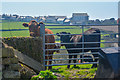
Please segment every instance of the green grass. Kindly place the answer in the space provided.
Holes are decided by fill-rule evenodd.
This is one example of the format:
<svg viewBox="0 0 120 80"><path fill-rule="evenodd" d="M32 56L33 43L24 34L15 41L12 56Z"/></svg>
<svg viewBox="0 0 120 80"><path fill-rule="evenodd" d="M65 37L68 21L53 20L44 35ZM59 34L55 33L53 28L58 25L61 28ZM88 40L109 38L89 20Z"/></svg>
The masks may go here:
<svg viewBox="0 0 120 80"><path fill-rule="evenodd" d="M22 37L20 36L25 37L29 36L29 31L27 30L25 31L6 31L2 32L2 37L16 37L14 36L19 37L17 36Z"/></svg>
<svg viewBox="0 0 120 80"><path fill-rule="evenodd" d="M63 32L63 31L67 32L71 32L73 34L78 34L82 32L80 28L75 26L46 26L46 28L79 28L77 29L58 29L54 30L56 29L51 29L55 35L57 32ZM21 25L25 22L3 22L3 23L0 23L0 26L1 24L3 25L1 26L0 27L0 29L8 30L15 29L28 29L28 27L26 28ZM3 31L2 33L2 37L6 37L19 36L29 36L29 30L26 30L22 31ZM28 23L28 22L27 21L27 23Z"/></svg>
<svg viewBox="0 0 120 80"><path fill-rule="evenodd" d="M90 64L86 64L82 65L77 65L75 68L72 64L70 69L67 69L67 66L53 66L52 72L60 74L60 75L65 77L66 79L71 78L94 78L95 74L95 73L97 70L97 68L91 68L92 65Z"/></svg>
<svg viewBox="0 0 120 80"><path fill-rule="evenodd" d="M1 26L0 29L29 29L22 26L23 22L4 22L0 24L2 24L2 28Z"/></svg>

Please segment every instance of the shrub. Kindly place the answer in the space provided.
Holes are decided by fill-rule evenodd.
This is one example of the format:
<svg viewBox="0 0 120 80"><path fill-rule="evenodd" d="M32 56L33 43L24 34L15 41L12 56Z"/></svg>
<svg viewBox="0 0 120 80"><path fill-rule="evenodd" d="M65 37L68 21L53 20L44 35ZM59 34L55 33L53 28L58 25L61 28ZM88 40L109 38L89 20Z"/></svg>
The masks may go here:
<svg viewBox="0 0 120 80"><path fill-rule="evenodd" d="M41 72L37 75L32 77L31 80L57 80L57 76L53 75L53 72L49 71L51 70L48 70L44 71L39 71Z"/></svg>

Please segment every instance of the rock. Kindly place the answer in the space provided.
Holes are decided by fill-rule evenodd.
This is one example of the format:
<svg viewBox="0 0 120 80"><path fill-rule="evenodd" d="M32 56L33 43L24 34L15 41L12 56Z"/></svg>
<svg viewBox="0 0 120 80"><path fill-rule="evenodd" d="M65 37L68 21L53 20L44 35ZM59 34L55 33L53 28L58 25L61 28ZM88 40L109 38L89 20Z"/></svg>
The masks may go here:
<svg viewBox="0 0 120 80"><path fill-rule="evenodd" d="M21 69L19 70L21 75L21 79L30 79L33 75L37 75L35 74L37 73L28 67L22 64L19 65L21 65Z"/></svg>
<svg viewBox="0 0 120 80"><path fill-rule="evenodd" d="M20 72L16 71L4 71L3 73L3 77L6 78L20 78Z"/></svg>
<svg viewBox="0 0 120 80"><path fill-rule="evenodd" d="M16 70L16 71L21 69L20 65L18 64L10 64L7 69L8 70Z"/></svg>
<svg viewBox="0 0 120 80"><path fill-rule="evenodd" d="M52 74L58 77L56 78L62 78L64 77L60 74L58 73L54 73Z"/></svg>
<svg viewBox="0 0 120 80"><path fill-rule="evenodd" d="M10 57L14 57L14 52L12 48L6 47L8 48L2 48L2 57L5 58Z"/></svg>
<svg viewBox="0 0 120 80"><path fill-rule="evenodd" d="M2 58L0 58L0 64L2 64Z"/></svg>
<svg viewBox="0 0 120 80"><path fill-rule="evenodd" d="M0 58L2 58L2 48L0 48Z"/></svg>
<svg viewBox="0 0 120 80"><path fill-rule="evenodd" d="M15 57L13 58L6 58L2 60L2 64L5 64L3 65L8 64L14 64L18 63L18 59Z"/></svg>
<svg viewBox="0 0 120 80"><path fill-rule="evenodd" d="M3 64L2 67L0 66L1 68L0 69L2 68L2 70L5 70L5 66ZM1 65L1 64L0 64Z"/></svg>

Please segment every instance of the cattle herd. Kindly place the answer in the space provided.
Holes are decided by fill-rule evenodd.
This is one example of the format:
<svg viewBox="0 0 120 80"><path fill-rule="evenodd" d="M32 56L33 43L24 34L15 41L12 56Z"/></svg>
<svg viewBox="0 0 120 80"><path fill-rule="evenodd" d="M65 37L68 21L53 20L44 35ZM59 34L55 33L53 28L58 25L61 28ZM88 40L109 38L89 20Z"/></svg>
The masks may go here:
<svg viewBox="0 0 120 80"><path fill-rule="evenodd" d="M100 47L100 41L101 39L100 34L100 30L95 28L92 28L84 32L84 35L70 35L70 33L64 32L56 33L56 35L60 37L61 44L62 43L65 45L61 45L61 46L65 46L69 54L75 53L81 53L82 51L87 52L89 51L94 52L99 52L99 48L97 49L94 48L96 47ZM29 27L29 32L31 37L39 37L40 35L40 24L44 24L42 22L38 23L34 20L32 20L27 24L28 23L23 23L24 28L25 27ZM45 43L55 43L55 39L54 35L50 35L48 36L46 35L45 38ZM45 49L57 49L61 47L59 46L59 47L54 44L52 45L45 45ZM54 33L50 30L46 28L45 29L45 34L49 34L53 34ZM87 49L83 49L82 50L83 44L79 44L83 42L82 41L87 42L99 42L97 43L84 43L84 47L85 48ZM52 54L56 51L54 50L52 51L46 51L45 54L46 55ZM52 59L52 55L50 56L45 56L45 59L47 60ZM52 64L52 61L47 61L44 63L50 65ZM73 58L77 58L77 55L75 55L71 56L73 55L69 55L69 58L72 58L73 56L75 57ZM70 48L82 48L80 49L76 49L78 50L74 49L70 50ZM93 54L94 57L98 57L98 54ZM97 67L97 64L93 64L92 68L93 67ZM48 69L52 69L52 66L49 66ZM65 43L75 43L73 44L64 44ZM96 62L97 62L98 59L93 60ZM74 63L76 63L76 60L73 60ZM70 68L70 65L68 65L67 68ZM71 63L71 60L69 60L69 63ZM46 67L45 67L46 69L48 68ZM74 66L76 66L75 64ZM89 49L90 48L92 49Z"/></svg>

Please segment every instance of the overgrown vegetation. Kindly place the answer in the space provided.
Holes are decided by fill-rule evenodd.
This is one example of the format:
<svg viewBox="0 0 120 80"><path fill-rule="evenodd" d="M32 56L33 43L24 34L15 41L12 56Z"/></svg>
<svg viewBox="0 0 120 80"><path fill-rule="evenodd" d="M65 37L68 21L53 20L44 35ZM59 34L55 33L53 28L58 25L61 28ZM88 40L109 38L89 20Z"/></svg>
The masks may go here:
<svg viewBox="0 0 120 80"><path fill-rule="evenodd" d="M57 80L57 76L53 75L53 72L49 71L51 70L48 70L44 71L40 71L40 73L39 74L32 77L31 80Z"/></svg>
<svg viewBox="0 0 120 80"><path fill-rule="evenodd" d="M90 78L88 79L94 78L95 74L96 74L97 68L91 68L92 64L85 64L83 65L78 65L75 67L71 65L71 68L69 69L68 70L67 66L53 66L53 68L50 72L49 70L43 71L39 71L41 72L37 75L34 75L31 79L31 80L35 80L46 79L44 78L48 79L49 78L51 80L55 80L59 79L66 80L74 79L74 80L86 78Z"/></svg>
<svg viewBox="0 0 120 80"><path fill-rule="evenodd" d="M52 71L55 73L57 73L61 75L63 77L67 79L68 78L94 78L95 74L95 73L97 70L97 68L91 68L92 64L83 64L85 65L82 64L80 65L75 66L77 67L71 66L70 70L69 68L68 70L67 66L54 66Z"/></svg>

